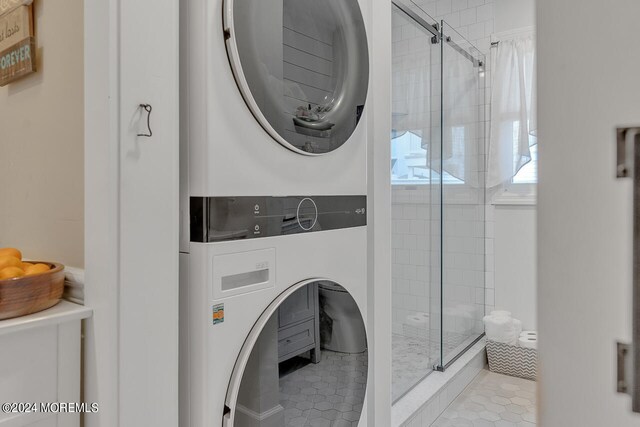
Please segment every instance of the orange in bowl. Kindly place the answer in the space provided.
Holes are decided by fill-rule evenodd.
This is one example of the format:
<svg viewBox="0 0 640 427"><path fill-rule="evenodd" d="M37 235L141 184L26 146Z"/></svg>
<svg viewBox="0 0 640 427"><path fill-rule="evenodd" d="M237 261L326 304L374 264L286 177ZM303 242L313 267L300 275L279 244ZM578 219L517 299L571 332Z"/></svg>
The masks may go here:
<svg viewBox="0 0 640 427"><path fill-rule="evenodd" d="M25 276L25 273L21 268L13 266L10 266L0 270L0 280L9 279Z"/></svg>
<svg viewBox="0 0 640 427"><path fill-rule="evenodd" d="M39 264L33 264L29 266L26 267L24 271L27 276L33 275L46 272L50 270L50 268L48 265L41 263L37 263Z"/></svg>
<svg viewBox="0 0 640 427"><path fill-rule="evenodd" d="M19 259L20 260L22 259L22 255L21 251L15 248L12 248L9 247L5 248L0 248L0 257L9 256L11 256Z"/></svg>
<svg viewBox="0 0 640 427"><path fill-rule="evenodd" d="M16 257L9 255L3 255L5 256L0 256L0 270L2 270L8 267L15 267L20 268L22 267L22 263L20 259Z"/></svg>

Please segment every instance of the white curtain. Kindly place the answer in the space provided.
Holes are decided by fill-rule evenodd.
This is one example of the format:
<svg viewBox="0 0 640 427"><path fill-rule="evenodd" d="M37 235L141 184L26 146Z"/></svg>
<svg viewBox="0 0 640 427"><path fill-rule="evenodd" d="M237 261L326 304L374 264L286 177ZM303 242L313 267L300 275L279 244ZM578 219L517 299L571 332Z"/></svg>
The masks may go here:
<svg viewBox="0 0 640 427"><path fill-rule="evenodd" d="M426 179L430 173L428 169L428 155L439 138L432 142L432 56L436 51L431 42L430 34L426 34L420 30L414 22L405 17L404 13L396 10L393 14L392 77L392 141L391 145L392 179Z"/></svg>
<svg viewBox="0 0 640 427"><path fill-rule="evenodd" d="M475 188L481 187L480 172L481 160L479 156L480 130L480 121L485 119L479 116L479 70L475 64L448 45L444 52L443 99L443 125L442 164L445 172L462 181L468 186Z"/></svg>
<svg viewBox="0 0 640 427"><path fill-rule="evenodd" d="M426 36L422 39L418 38L417 46L405 52L395 45L393 50L392 97L393 106L392 129L398 135L408 131L418 134L428 140L431 124L431 59L430 40Z"/></svg>
<svg viewBox="0 0 640 427"><path fill-rule="evenodd" d="M535 46L533 33L506 39L500 41L494 53L492 65L493 73L491 96L491 116L490 139L488 153L488 168L487 187L493 187L509 183L519 170L531 160L530 144L535 143L535 138L529 138L536 135L535 68Z"/></svg>

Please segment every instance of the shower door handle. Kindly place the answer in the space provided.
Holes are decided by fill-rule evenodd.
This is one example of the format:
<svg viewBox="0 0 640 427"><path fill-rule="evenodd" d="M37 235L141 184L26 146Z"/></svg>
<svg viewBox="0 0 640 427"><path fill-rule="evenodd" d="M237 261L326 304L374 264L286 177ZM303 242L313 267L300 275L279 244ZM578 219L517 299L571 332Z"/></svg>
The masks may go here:
<svg viewBox="0 0 640 427"><path fill-rule="evenodd" d="M617 163L616 172L618 178L633 178L633 249L632 326L632 344L618 343L618 371L617 386L618 392L630 394L632 401L632 412L640 412L640 127L618 127L617 132Z"/></svg>

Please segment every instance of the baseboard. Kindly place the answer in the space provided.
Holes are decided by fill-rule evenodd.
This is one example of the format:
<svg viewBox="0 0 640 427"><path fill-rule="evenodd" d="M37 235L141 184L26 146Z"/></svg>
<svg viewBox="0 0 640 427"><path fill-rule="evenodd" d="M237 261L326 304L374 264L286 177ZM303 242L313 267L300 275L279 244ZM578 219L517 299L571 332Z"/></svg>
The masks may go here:
<svg viewBox="0 0 640 427"><path fill-rule="evenodd" d="M82 269L71 267L65 267L65 289L62 298L77 304L84 305L84 270Z"/></svg>
<svg viewBox="0 0 640 427"><path fill-rule="evenodd" d="M271 426L281 425L284 415L282 414L284 411L284 407L279 404L277 404L273 407L261 413L256 412L240 404L236 404L236 420L235 424L255 426Z"/></svg>

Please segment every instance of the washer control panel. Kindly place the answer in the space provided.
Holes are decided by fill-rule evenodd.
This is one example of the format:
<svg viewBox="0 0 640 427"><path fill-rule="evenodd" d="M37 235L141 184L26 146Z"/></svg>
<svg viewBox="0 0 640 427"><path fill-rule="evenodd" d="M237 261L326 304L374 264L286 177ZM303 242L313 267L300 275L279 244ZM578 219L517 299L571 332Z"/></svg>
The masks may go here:
<svg viewBox="0 0 640 427"><path fill-rule="evenodd" d="M299 202L297 209L297 217L298 225L305 231L311 231L317 222L318 214L317 206L313 199L308 197L306 197Z"/></svg>
<svg viewBox="0 0 640 427"><path fill-rule="evenodd" d="M191 242L215 242L277 236L292 234L366 226L366 196L315 196L255 197L243 196L241 197L190 197L190 218Z"/></svg>

